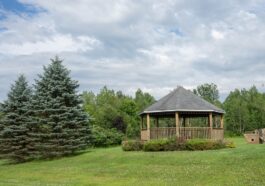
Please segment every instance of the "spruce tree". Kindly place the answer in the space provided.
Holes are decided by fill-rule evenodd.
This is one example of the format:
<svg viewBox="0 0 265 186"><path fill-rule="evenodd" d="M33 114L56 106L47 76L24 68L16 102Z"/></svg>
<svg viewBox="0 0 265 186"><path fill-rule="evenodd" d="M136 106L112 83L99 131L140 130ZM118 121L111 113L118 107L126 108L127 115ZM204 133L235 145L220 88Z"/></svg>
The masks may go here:
<svg viewBox="0 0 265 186"><path fill-rule="evenodd" d="M33 128L31 135L32 140L34 143L34 147L36 154L42 158L46 158L62 156L72 154L77 151L85 148L88 146L90 139L90 134L89 123L87 114L83 111L81 97L77 93L78 84L77 81L72 80L70 76L70 71L65 68L62 64L62 60L55 56L55 59L51 59L51 64L44 68L44 72L43 75L39 75L39 79L36 80L35 89L35 94L33 99L32 116L33 121L31 124Z"/></svg>
<svg viewBox="0 0 265 186"><path fill-rule="evenodd" d="M21 74L16 82L11 86L11 90L8 94L8 98L1 106L1 111L0 111L3 115L0 121L0 149L1 157L5 158L10 159L16 162L22 162L28 160L30 156L30 153L28 148L28 141L29 143L28 134L28 119L27 114L30 104L29 104L31 99L32 93L31 89L29 87L25 77Z"/></svg>

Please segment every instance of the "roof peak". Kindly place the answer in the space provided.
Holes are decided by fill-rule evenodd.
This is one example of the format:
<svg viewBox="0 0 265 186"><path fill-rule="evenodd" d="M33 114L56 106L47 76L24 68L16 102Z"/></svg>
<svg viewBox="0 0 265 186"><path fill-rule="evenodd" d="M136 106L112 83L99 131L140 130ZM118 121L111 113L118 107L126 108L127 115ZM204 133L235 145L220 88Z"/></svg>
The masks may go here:
<svg viewBox="0 0 265 186"><path fill-rule="evenodd" d="M190 111L205 112L209 112L224 113L224 111L200 97L196 95L191 91L186 89L182 86L178 85L176 88L171 91L165 96L160 99L155 103L150 106L143 111L143 113L165 112L180 111Z"/></svg>

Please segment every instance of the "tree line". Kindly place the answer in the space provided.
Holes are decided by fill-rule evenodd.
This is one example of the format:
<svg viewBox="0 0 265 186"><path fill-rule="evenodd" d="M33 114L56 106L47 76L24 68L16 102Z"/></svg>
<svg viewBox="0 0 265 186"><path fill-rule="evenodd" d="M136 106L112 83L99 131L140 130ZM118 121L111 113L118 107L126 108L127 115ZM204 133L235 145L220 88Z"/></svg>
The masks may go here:
<svg viewBox="0 0 265 186"><path fill-rule="evenodd" d="M219 107L224 109L226 113L225 114L225 126L226 132L232 135L240 135L247 131L251 131L256 129L265 128L265 93L259 92L255 85L248 89L243 88L242 90L236 89L230 92L222 104L219 99L219 92L217 87L214 83L208 84L207 83L197 87L193 92L206 100Z"/></svg>
<svg viewBox="0 0 265 186"><path fill-rule="evenodd" d="M21 75L18 79L11 87L6 100L0 106L0 156L18 162L28 161L33 159L58 157L73 154L90 146L107 146L120 144L123 138L140 138L140 119L139 114L142 110L156 101L154 97L150 94L138 89L133 96L126 95L121 91L115 91L105 86L96 94L90 91L84 91L81 95L77 93L79 85L77 81L71 79L69 70L64 66L59 58L55 57L48 66L44 66L43 73L38 76L33 87L29 86L25 76ZM254 86L249 89L237 89L231 91L223 103L219 99L219 93L217 85L207 83L198 86L193 92L197 95L217 106L222 108L226 111L225 118L225 129L232 134L240 135L246 131L261 128L265 128L265 94L261 92Z"/></svg>
<svg viewBox="0 0 265 186"><path fill-rule="evenodd" d="M32 88L28 83L24 75L20 75L16 81L12 84L6 100L0 104L0 158L8 159L14 162L23 162L35 159L51 158L65 156L73 154L92 146L106 146L119 144L126 136L132 138L137 136L139 132L139 121L138 112L155 101L155 100L150 94L137 90L135 98L125 95L120 91L116 92L105 87L96 95L92 92L85 92L81 95L77 93L79 85L77 81L71 79L69 70L64 66L59 58L55 57L48 66L44 66L42 74L39 74Z"/></svg>
<svg viewBox="0 0 265 186"><path fill-rule="evenodd" d="M93 146L106 146L113 145L121 143L122 139L127 138L139 138L140 132L140 120L139 113L145 108L151 104L155 102L155 98L148 93L144 93L140 88L135 93L134 97L123 94L122 91L116 91L109 89L105 86L99 91L98 95L91 92L83 91L84 108L86 112L90 114L91 118L91 125L93 141Z"/></svg>

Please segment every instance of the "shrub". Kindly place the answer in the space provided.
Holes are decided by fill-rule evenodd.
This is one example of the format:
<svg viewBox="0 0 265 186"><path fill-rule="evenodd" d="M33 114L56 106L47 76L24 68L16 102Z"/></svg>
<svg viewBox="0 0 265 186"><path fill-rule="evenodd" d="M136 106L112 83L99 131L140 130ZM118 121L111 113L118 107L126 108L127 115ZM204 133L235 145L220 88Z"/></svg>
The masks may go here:
<svg viewBox="0 0 265 186"><path fill-rule="evenodd" d="M92 129L92 142L93 146L98 147L104 147L113 145L117 145L121 144L122 138L125 136L120 132L116 130L118 129L106 129L99 126L93 126Z"/></svg>
<svg viewBox="0 0 265 186"><path fill-rule="evenodd" d="M189 150L193 151L198 150L212 150L224 148L234 148L235 146L233 142L225 142L221 140L217 141L212 140L200 139L184 140L182 139L172 138L170 139L163 139L151 140L144 143L139 141L125 141L122 143L122 147L124 151L140 150L149 151L172 151Z"/></svg>
<svg viewBox="0 0 265 186"><path fill-rule="evenodd" d="M157 140L151 140L144 143L143 150L146 151L163 151L165 150L165 146L169 145L170 141L171 140L165 139L161 139Z"/></svg>
<svg viewBox="0 0 265 186"><path fill-rule="evenodd" d="M193 140L188 140L186 143L186 149L189 150L211 150L225 148L226 146L224 142L220 140L220 141L209 140L199 139L191 139Z"/></svg>
<svg viewBox="0 0 265 186"><path fill-rule="evenodd" d="M234 143L235 142L229 141L225 141L225 146L228 148L235 148L236 147Z"/></svg>
<svg viewBox="0 0 265 186"><path fill-rule="evenodd" d="M122 144L122 149L125 151L139 151L143 149L143 142L138 140L126 140L128 141L123 141Z"/></svg>
<svg viewBox="0 0 265 186"><path fill-rule="evenodd" d="M185 141L176 139L174 138L170 138L172 139L165 139L151 140L145 143L143 147L143 150L146 151L170 151L181 150L185 150Z"/></svg>

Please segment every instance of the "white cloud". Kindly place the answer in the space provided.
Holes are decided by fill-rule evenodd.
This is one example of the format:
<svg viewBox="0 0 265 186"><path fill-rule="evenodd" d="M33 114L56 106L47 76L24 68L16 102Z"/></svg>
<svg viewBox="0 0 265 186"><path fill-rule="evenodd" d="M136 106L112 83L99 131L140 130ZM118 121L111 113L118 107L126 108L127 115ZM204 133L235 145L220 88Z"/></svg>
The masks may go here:
<svg viewBox="0 0 265 186"><path fill-rule="evenodd" d="M47 53L52 52L50 53L72 52L85 52L89 50L91 50L95 47L100 45L100 41L97 40L93 38L91 38L87 36L79 36L75 38L74 38L70 35L56 35L49 38L43 39L42 41L32 42L27 42L27 41L20 44L18 43L0 43L0 53L4 54L17 55L32 55L36 53Z"/></svg>
<svg viewBox="0 0 265 186"><path fill-rule="evenodd" d="M43 11L33 15L15 13L0 10L7 18L0 21L0 28L6 28L0 31L0 87L1 91L0 100L4 98L10 83L14 80L17 72L24 72L32 80L34 76L42 70L42 65L48 63L50 58L57 54L65 59L65 63L72 71L73 77L81 82L80 89L98 91L103 85L107 85L111 88L120 89L127 93L132 94L139 87L153 94L158 98L178 85L182 85L187 88L194 88L201 83L212 82L217 84L222 94L226 94L235 88L249 87L254 84L261 87L265 66L265 56L264 52L265 48L265 24L264 13L259 9L265 4L261 1L244 1L240 0L208 1L177 0L153 1L116 0L112 1L96 0L80 0L76 1L68 0L20 0L20 2L32 5Z"/></svg>
<svg viewBox="0 0 265 186"><path fill-rule="evenodd" d="M219 40L224 38L224 34L221 32L214 30L212 30L211 33L211 35L214 39Z"/></svg>

